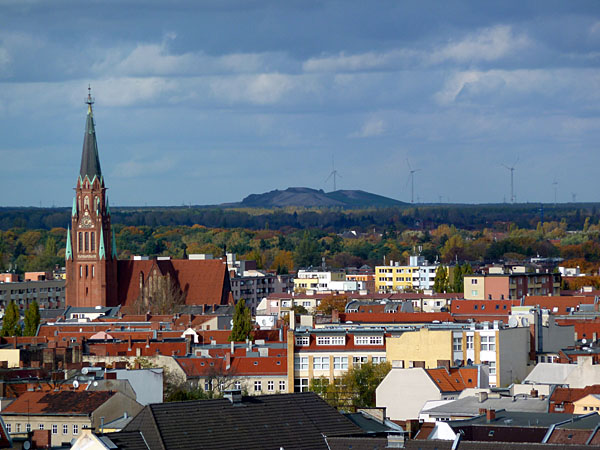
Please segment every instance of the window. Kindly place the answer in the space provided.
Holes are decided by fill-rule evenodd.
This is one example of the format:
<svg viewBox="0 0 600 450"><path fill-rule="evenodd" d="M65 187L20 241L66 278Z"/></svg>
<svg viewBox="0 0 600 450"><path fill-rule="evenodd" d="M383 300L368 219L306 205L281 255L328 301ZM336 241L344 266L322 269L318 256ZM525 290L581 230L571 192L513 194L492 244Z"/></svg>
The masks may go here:
<svg viewBox="0 0 600 450"><path fill-rule="evenodd" d="M471 280L471 284L477 284L478 280L476 278L472 278Z"/></svg>
<svg viewBox="0 0 600 450"><path fill-rule="evenodd" d="M93 279L95 276L95 266L93 265L90 267L92 268L91 273Z"/></svg>
<svg viewBox="0 0 600 450"><path fill-rule="evenodd" d="M324 356L320 357L314 357L313 360L313 369L316 370L329 370L330 368L329 356Z"/></svg>
<svg viewBox="0 0 600 450"><path fill-rule="evenodd" d="M95 250L95 232L92 231L91 234L91 251L94 252Z"/></svg>
<svg viewBox="0 0 600 450"><path fill-rule="evenodd" d="M89 233L87 232L85 232L85 252L88 252L89 250Z"/></svg>
<svg viewBox="0 0 600 450"><path fill-rule="evenodd" d="M29 423L27 423L25 429L26 427L26 432L30 432L31 430L31 424Z"/></svg>
<svg viewBox="0 0 600 450"><path fill-rule="evenodd" d="M472 296L478 296L478 290L472 290Z"/></svg>
<svg viewBox="0 0 600 450"><path fill-rule="evenodd" d="M254 381L254 391L257 392L263 391L262 390L262 381L258 380L259 381Z"/></svg>
<svg viewBox="0 0 600 450"><path fill-rule="evenodd" d="M39 424L39 429L42 430L44 430L44 424L42 423Z"/></svg>
<svg viewBox="0 0 600 450"><path fill-rule="evenodd" d="M234 384L234 388L238 390L242 389L241 388L241 383L240 381L236 381Z"/></svg>
<svg viewBox="0 0 600 450"><path fill-rule="evenodd" d="M79 428L78 424L73 424L73 435L78 435L79 429Z"/></svg>
<svg viewBox="0 0 600 450"><path fill-rule="evenodd" d="M302 306L306 308L311 307L311 302L309 301L303 301L302 304Z"/></svg>
<svg viewBox="0 0 600 450"><path fill-rule="evenodd" d="M58 434L58 425L56 424L52 424L52 434Z"/></svg>
<svg viewBox="0 0 600 450"><path fill-rule="evenodd" d="M368 357L366 356L356 356L354 357L353 358L353 366L360 367L363 363L367 363L368 361Z"/></svg>
<svg viewBox="0 0 600 450"><path fill-rule="evenodd" d="M63 433L64 435L68 434L68 424L63 424Z"/></svg>
<svg viewBox="0 0 600 450"><path fill-rule="evenodd" d="M309 386L309 382L308 378L297 378L299 379L295 379L294 386L294 392L304 392L308 391Z"/></svg>
<svg viewBox="0 0 600 450"><path fill-rule="evenodd" d="M308 359L307 355L302 357L295 357L294 360L294 369L297 370L308 370Z"/></svg>
<svg viewBox="0 0 600 450"><path fill-rule="evenodd" d="M286 382L284 380L280 380L279 383L279 390L283 392L284 391L286 390Z"/></svg>
<svg viewBox="0 0 600 450"><path fill-rule="evenodd" d="M10 433L12 432L12 427L11 423L7 423L5 424L6 426L7 432Z"/></svg>
<svg viewBox="0 0 600 450"><path fill-rule="evenodd" d="M495 375L496 373L496 362L494 361L484 361L484 364L487 364L489 367L489 374L491 375Z"/></svg>
<svg viewBox="0 0 600 450"><path fill-rule="evenodd" d="M82 252L83 248L83 241L82 232L79 232L78 235L78 251L81 252Z"/></svg>
<svg viewBox="0 0 600 450"><path fill-rule="evenodd" d="M373 356L372 359L373 364L379 364L387 361L385 356Z"/></svg>
<svg viewBox="0 0 600 450"><path fill-rule="evenodd" d="M274 381L268 381L267 386L267 391L274 391Z"/></svg>
<svg viewBox="0 0 600 450"><path fill-rule="evenodd" d="M82 278L83 274L83 267L84 266L80 265L80 278Z"/></svg>
<svg viewBox="0 0 600 450"><path fill-rule="evenodd" d="M345 345L345 336L317 336L317 345Z"/></svg>
<svg viewBox="0 0 600 450"><path fill-rule="evenodd" d="M21 423L16 423L16 433L20 433L21 431Z"/></svg>
<svg viewBox="0 0 600 450"><path fill-rule="evenodd" d="M342 357L334 357L334 369L337 370L347 370L348 368L348 358L349 357L346 356Z"/></svg>
<svg viewBox="0 0 600 450"><path fill-rule="evenodd" d="M474 347L474 336L467 336L466 339L467 349L473 349Z"/></svg>
<svg viewBox="0 0 600 450"><path fill-rule="evenodd" d="M495 351L495 336L481 336L481 351Z"/></svg>
<svg viewBox="0 0 600 450"><path fill-rule="evenodd" d="M383 343L383 336L355 336L354 339L355 345L382 345Z"/></svg>
<svg viewBox="0 0 600 450"><path fill-rule="evenodd" d="M295 338L296 344L296 346L308 346L309 344L309 336L298 336Z"/></svg>
<svg viewBox="0 0 600 450"><path fill-rule="evenodd" d="M453 350L456 351L461 351L463 350L462 345L462 337L453 337Z"/></svg>
<svg viewBox="0 0 600 450"><path fill-rule="evenodd" d="M205 380L204 387L205 392L212 391L212 380Z"/></svg>

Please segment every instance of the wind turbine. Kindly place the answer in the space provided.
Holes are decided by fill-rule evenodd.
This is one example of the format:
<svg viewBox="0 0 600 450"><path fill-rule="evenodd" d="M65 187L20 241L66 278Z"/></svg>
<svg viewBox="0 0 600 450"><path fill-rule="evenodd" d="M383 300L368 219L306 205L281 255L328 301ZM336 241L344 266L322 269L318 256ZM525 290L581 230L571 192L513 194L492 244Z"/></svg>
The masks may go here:
<svg viewBox="0 0 600 450"><path fill-rule="evenodd" d="M411 184L411 203L414 203L414 174L422 169L412 169L412 168L409 162L408 157L406 161L409 168L409 176L410 176L409 180Z"/></svg>
<svg viewBox="0 0 600 450"><path fill-rule="evenodd" d="M332 158L332 170L331 172L325 181L326 184L328 180L333 177L333 189L334 193L337 189L336 186L336 178L338 177L342 178L341 177L335 168L333 155Z"/></svg>
<svg viewBox="0 0 600 450"><path fill-rule="evenodd" d="M515 166L519 159L517 156L517 159L514 164L510 167L504 164L502 164L503 167L510 171L510 178L511 192L510 199L511 203L515 203L516 198L514 194L514 174Z"/></svg>
<svg viewBox="0 0 600 450"><path fill-rule="evenodd" d="M558 182L555 178L552 184L554 188L554 204L556 207L557 201L557 190Z"/></svg>

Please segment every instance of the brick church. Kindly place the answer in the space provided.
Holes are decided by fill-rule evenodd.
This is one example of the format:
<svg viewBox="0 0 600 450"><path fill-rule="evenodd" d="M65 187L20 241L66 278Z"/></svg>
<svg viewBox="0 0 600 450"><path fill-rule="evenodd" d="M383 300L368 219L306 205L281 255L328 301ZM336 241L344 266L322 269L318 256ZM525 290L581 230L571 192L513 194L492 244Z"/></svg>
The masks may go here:
<svg viewBox="0 0 600 450"><path fill-rule="evenodd" d="M66 257L66 305L81 307L110 306L120 305L126 308L146 309L158 302L172 301L188 305L205 305L226 304L232 301L227 265L221 260L174 260L170 259L150 260L118 260L115 236L112 232L110 210L100 163L93 116L91 92L87 94L87 115L79 177L76 184L71 216L71 223L67 230Z"/></svg>

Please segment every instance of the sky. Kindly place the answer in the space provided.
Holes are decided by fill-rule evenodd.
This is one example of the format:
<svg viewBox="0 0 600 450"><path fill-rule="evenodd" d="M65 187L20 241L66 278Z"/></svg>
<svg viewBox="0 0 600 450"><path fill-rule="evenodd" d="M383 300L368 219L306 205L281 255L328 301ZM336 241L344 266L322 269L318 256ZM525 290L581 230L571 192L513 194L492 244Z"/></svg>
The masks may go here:
<svg viewBox="0 0 600 450"><path fill-rule="evenodd" d="M514 193L517 202L599 201L600 179L600 1L511 1L305 0L83 1L0 0L0 172L1 206L70 206L79 169L85 124L87 87L91 85L100 158L111 206L202 205L241 201L246 195L299 186L333 191L332 169L337 170L337 189L358 189L411 202L410 170L414 170L414 202L497 203L511 200L510 167L514 167Z"/></svg>

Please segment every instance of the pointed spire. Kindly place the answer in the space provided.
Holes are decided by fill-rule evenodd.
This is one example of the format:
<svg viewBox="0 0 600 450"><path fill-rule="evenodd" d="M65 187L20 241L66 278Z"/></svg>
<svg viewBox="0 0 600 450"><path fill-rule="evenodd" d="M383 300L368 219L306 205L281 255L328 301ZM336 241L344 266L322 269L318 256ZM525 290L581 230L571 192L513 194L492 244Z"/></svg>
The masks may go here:
<svg viewBox="0 0 600 450"><path fill-rule="evenodd" d="M92 106L94 102L91 96L91 88L88 86L88 96L86 102L88 109L84 139L80 172L80 178L82 182L87 175L91 183L95 177L98 177L102 183L102 175L100 165L93 117Z"/></svg>
<svg viewBox="0 0 600 450"><path fill-rule="evenodd" d="M112 237L112 251L111 256L113 259L117 259L117 251L116 240L114 232L111 233Z"/></svg>
<svg viewBox="0 0 600 450"><path fill-rule="evenodd" d="M106 198L106 212L107 216L110 216L110 210L108 196Z"/></svg>
<svg viewBox="0 0 600 450"><path fill-rule="evenodd" d="M77 216L77 212L76 197L73 198L72 211L72 217L73 217Z"/></svg>
<svg viewBox="0 0 600 450"><path fill-rule="evenodd" d="M67 235L66 247L65 256L65 260L73 259L72 250L71 239L70 226L68 226Z"/></svg>
<svg viewBox="0 0 600 450"><path fill-rule="evenodd" d="M106 259L105 249L103 232L103 228L100 229L100 234L99 253L99 259Z"/></svg>

